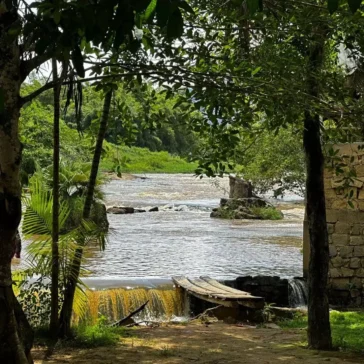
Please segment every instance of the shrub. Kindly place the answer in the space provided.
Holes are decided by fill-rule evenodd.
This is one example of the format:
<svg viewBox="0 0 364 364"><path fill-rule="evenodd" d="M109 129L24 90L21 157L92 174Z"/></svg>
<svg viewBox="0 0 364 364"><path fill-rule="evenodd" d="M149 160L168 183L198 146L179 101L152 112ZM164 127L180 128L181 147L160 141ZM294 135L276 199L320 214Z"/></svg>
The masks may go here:
<svg viewBox="0 0 364 364"><path fill-rule="evenodd" d="M251 210L252 214L253 214L260 217L261 219L266 220L279 220L283 219L284 216L283 215L280 211L273 207L252 207Z"/></svg>

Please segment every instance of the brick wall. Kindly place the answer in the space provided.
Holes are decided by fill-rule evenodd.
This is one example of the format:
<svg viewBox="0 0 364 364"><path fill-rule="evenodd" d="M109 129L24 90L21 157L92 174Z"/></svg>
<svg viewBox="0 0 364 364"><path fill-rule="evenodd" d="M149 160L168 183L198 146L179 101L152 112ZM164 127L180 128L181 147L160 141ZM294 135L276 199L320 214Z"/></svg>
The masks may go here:
<svg viewBox="0 0 364 364"><path fill-rule="evenodd" d="M364 306L364 182L364 149L360 150L359 144L341 144L332 148L339 151L333 164L328 157L328 165L325 171L325 191L326 197L330 255L329 287L330 291L330 302L334 304L343 305ZM331 166L341 164L340 168L343 172L336 174ZM351 172L353 177L349 178Z"/></svg>

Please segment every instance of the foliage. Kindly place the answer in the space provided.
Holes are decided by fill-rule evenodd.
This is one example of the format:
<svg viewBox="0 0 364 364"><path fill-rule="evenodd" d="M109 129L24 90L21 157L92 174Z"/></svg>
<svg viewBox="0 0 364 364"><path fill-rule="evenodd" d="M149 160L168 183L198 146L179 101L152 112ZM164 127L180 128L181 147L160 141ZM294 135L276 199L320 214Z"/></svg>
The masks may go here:
<svg viewBox="0 0 364 364"><path fill-rule="evenodd" d="M73 336L66 340L59 341L58 346L65 348L80 348L84 349L89 348L116 346L124 337L128 337L132 334L123 327L110 327L102 317L96 325L90 326L84 325L75 327L73 331ZM49 329L45 326L35 327L35 340L38 345L43 346L48 346L52 343L49 336Z"/></svg>
<svg viewBox="0 0 364 364"><path fill-rule="evenodd" d="M260 217L261 219L266 220L281 220L283 219L283 215L280 211L273 207L253 207L249 210L251 210L252 214Z"/></svg>
<svg viewBox="0 0 364 364"><path fill-rule="evenodd" d="M259 193L266 193L272 190L274 197L282 196L288 191L296 193L303 197L305 193L305 163L303 150L300 139L300 133L282 129L276 134L264 131L256 136L250 143L244 142L250 147L240 155L238 154L236 159L237 169L245 179L251 181L255 190ZM241 146L241 150L244 150L244 146Z"/></svg>
<svg viewBox="0 0 364 364"><path fill-rule="evenodd" d="M149 85L144 92L138 86L128 91L123 83L119 83L119 87L113 99L113 105L111 113L107 138L111 143L104 143L104 148L102 168L120 174L127 172L139 172L192 173L197 165L189 164L182 158L172 156L162 151L185 157L194 151L197 146L197 138L184 126L185 120L185 113L179 108L172 108L177 99L164 101L163 93L153 90ZM85 86L84 91L83 111L81 123L81 134L77 130L76 114L70 111L61 122L61 194L69 194L68 188L77 189L74 193L85 192L90 168L91 151L94 146L102 103L101 95L91 86ZM22 168L23 184L29 184L29 178L36 170L38 165L45 170L44 173L51 174L52 138L52 100L46 92L40 99L29 104L23 108L21 119L21 130L22 142L24 146ZM28 91L33 89L34 85L39 85L39 80L34 80L23 88ZM154 151L162 152L154 154L145 149L133 148L134 145ZM98 191L95 197L100 197Z"/></svg>
<svg viewBox="0 0 364 364"><path fill-rule="evenodd" d="M22 170L22 180L23 184L28 184L30 176L35 172L38 164L42 168L47 167L51 164L52 158L53 139L52 135L53 125L53 113L51 104L44 105L38 101L34 101L21 110L20 126L21 140L24 147L23 151ZM60 135L62 142L60 147L61 158L70 162L86 162L90 157L89 144L91 143L86 139L81 137L77 131L68 127L62 120L60 126Z"/></svg>
<svg viewBox="0 0 364 364"><path fill-rule="evenodd" d="M51 245L52 239L52 209L53 199L51 189L46 181L46 177L39 171L30 179L30 196L24 198L25 213L23 218L22 231L25 238L32 240L27 248L29 255L30 268L22 272L25 276L23 286L26 286L29 278L35 274L39 274L45 279L50 278L52 259L52 249ZM59 213L59 223L60 233L59 240L60 262L60 285L64 287L66 278L72 270L73 259L76 249L83 249L90 244L98 244L101 250L105 248L107 233L104 225L88 220L82 219L82 210L76 208L75 200L71 198L66 199L64 193L61 197ZM86 300L86 296L83 292L83 283L77 278L78 283L74 310L78 317L83 317ZM73 216L77 216L77 223L70 224L69 218ZM86 270L81 270L81 275L85 274ZM80 241L84 242L82 246L77 243ZM42 293L48 291L41 289Z"/></svg>
<svg viewBox="0 0 364 364"><path fill-rule="evenodd" d="M96 325L92 326L79 326L74 329L74 337L70 340L65 341L64 345L68 347L85 348L93 348L98 347L113 346L120 342L120 339L128 335L127 330L123 327L113 327L108 324L105 319L101 317Z"/></svg>
<svg viewBox="0 0 364 364"><path fill-rule="evenodd" d="M29 282L29 280L22 280L18 286L19 292L17 298L25 313L30 324L34 327L40 327L48 325L51 308L51 290L50 292L51 285L48 277L42 276L34 282ZM62 303L60 300L59 305L59 310Z"/></svg>
<svg viewBox="0 0 364 364"><path fill-rule="evenodd" d="M364 348L364 311L346 312L330 311L330 317L333 340L333 346L338 349L358 352L362 352ZM279 324L282 328L291 329L303 329L307 327L307 316L303 315L298 315L292 320L285 320L280 322Z"/></svg>
<svg viewBox="0 0 364 364"><path fill-rule="evenodd" d="M121 173L193 173L197 165L193 163L189 163L183 158L176 156L172 156L167 152L162 151L160 152L152 152L146 148L130 147L124 146L120 147L116 147L109 143L107 146L108 151L101 165L101 169L111 172L115 172L115 158L117 154L126 162L119 164Z"/></svg>

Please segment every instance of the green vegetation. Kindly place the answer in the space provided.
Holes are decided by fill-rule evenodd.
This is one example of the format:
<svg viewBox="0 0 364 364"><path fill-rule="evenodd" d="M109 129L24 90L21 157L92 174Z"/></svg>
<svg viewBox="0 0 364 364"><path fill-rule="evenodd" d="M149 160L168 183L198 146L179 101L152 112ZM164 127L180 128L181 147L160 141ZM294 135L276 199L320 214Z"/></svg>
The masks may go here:
<svg viewBox="0 0 364 364"><path fill-rule="evenodd" d="M109 346L113 346L120 342L122 337L130 336L125 328L121 327L112 327L105 324L101 321L97 325L89 326L79 326L75 328L74 333L74 338L71 339L64 342L66 346L70 347L85 348L102 347Z"/></svg>
<svg viewBox="0 0 364 364"><path fill-rule="evenodd" d="M283 219L283 215L280 211L273 207L252 207L251 210L252 214L260 217L261 219L266 220L279 220Z"/></svg>
<svg viewBox="0 0 364 364"><path fill-rule="evenodd" d="M108 172L113 172L117 173L119 165L120 167L120 173L194 173L197 167L197 163L190 163L178 156L174 156L165 151L157 152L153 152L146 148L121 146L123 147L116 147L108 142L109 149L101 165L101 169ZM123 162L118 162L117 154L123 156Z"/></svg>
<svg viewBox="0 0 364 364"><path fill-rule="evenodd" d="M364 311L350 312L346 312L330 311L330 318L332 332L333 347L337 349L358 352L362 352L364 347ZM286 329L303 329L307 328L307 315L297 315L295 319L280 321L279 326Z"/></svg>
<svg viewBox="0 0 364 364"><path fill-rule="evenodd" d="M184 112L179 108L173 108L174 100L165 100L162 92L153 92L149 86L143 91L138 87L128 92L120 82L119 88L114 98L111 118L103 151L101 169L107 172L124 173L194 173L197 167L197 163L190 163L185 159L196 147L197 140L194 134L184 128ZM53 124L53 106L49 91L37 100L30 103L23 108L20 120L21 138L24 148L22 166L22 184L27 186L31 175L35 173L37 167L46 168L50 166L52 159L53 138L52 134ZM61 159L73 164L90 163L92 156L92 150L97 133L98 118L102 107L102 99L92 86L87 86L84 90L83 118L78 122L71 110L60 122L60 136L61 140L60 151ZM23 92L28 94L36 86L42 85L37 79L25 86ZM149 107L148 112L143 108L144 104L140 100L148 101Z"/></svg>
<svg viewBox="0 0 364 364"><path fill-rule="evenodd" d="M73 337L63 340L58 343L61 347L80 348L84 349L89 348L101 347L114 346L121 342L122 338L129 337L131 336L130 329L128 330L123 327L113 327L108 325L102 319L95 325L84 325L78 326L73 329ZM35 344L42 346L47 346L51 344L48 327L43 326L41 327L37 327L35 331Z"/></svg>

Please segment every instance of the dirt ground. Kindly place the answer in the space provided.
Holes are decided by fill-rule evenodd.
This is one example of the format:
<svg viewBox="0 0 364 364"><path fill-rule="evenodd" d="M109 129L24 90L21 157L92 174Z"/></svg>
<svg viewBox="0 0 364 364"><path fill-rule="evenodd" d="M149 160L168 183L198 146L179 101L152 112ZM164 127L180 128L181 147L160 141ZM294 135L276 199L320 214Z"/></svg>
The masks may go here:
<svg viewBox="0 0 364 364"><path fill-rule="evenodd" d="M310 363L316 364L328 362L335 364L347 362L348 363L364 363L364 356L353 355L337 352L318 352L305 349L300 343L304 339L305 332L301 330L289 330L258 328L215 323L207 327L203 324L177 325L154 328L143 328L132 330L132 337L122 339L119 345L113 347L90 349L58 349L49 360L44 360L44 349L36 349L33 354L36 363L70 363L74 364L85 363L97 364L136 363L144 364L159 363L182 364L187 363L220 364L271 364L275 363L286 364Z"/></svg>

